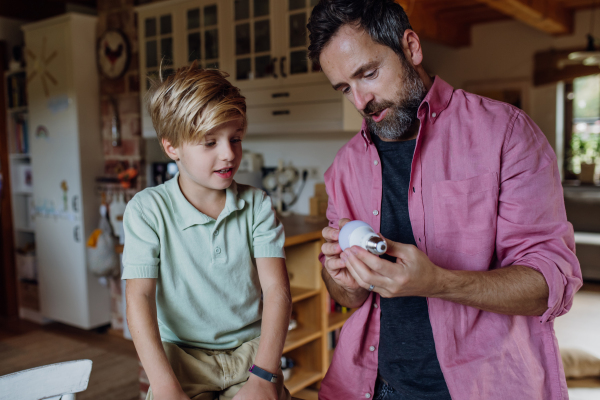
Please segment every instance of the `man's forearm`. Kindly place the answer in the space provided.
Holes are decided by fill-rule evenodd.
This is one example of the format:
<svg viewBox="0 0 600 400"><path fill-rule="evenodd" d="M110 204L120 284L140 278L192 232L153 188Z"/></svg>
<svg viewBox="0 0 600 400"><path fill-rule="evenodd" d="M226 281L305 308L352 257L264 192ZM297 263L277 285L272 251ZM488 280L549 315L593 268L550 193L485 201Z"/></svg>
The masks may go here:
<svg viewBox="0 0 600 400"><path fill-rule="evenodd" d="M501 314L535 316L541 315L547 310L549 291L548 286L542 274L531 268L517 265L488 271L457 271L445 270L441 276L439 290L428 297L435 297L480 309Z"/></svg>
<svg viewBox="0 0 600 400"><path fill-rule="evenodd" d="M322 268L322 277L330 295L336 302L345 307L352 308L359 308L367 298L369 294L367 290L360 288L354 291L348 290L337 284L331 277L325 268Z"/></svg>

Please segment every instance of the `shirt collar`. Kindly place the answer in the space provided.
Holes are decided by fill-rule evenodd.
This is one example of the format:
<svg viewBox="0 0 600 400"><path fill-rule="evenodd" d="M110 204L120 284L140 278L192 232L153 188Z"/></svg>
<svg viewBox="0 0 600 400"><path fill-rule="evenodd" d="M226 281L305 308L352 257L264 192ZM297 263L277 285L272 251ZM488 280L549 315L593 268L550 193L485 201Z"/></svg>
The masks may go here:
<svg viewBox="0 0 600 400"><path fill-rule="evenodd" d="M448 106L454 90L452 86L443 80L439 76L435 76L431 89L427 93L418 110L418 118L422 121L427 112L425 105L427 105L431 115L436 114L431 118L433 123L437 118ZM361 129L361 135L365 143L365 148L373 142L365 119L363 119Z"/></svg>
<svg viewBox="0 0 600 400"><path fill-rule="evenodd" d="M197 210L184 196L178 183L179 173L176 176L165 183L165 187L168 194L175 217L177 226L182 230L195 225L208 223L214 221L214 219ZM238 196L238 191L237 184L234 180L231 185L226 190L226 200L224 209L219 216L219 220L223 219L233 212L242 209L246 202Z"/></svg>

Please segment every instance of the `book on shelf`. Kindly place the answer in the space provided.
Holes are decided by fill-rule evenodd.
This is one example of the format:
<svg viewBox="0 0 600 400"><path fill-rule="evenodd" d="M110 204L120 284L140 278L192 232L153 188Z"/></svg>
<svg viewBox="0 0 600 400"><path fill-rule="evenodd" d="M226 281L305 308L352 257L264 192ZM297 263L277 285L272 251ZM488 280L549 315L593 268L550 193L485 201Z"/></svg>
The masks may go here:
<svg viewBox="0 0 600 400"><path fill-rule="evenodd" d="M14 137L14 142L15 146L14 151L17 153L25 153L25 154L29 152L28 131L27 117L25 113L18 113L12 116L13 120L13 125L14 129L12 133Z"/></svg>
<svg viewBox="0 0 600 400"><path fill-rule="evenodd" d="M26 73L23 71L17 72L7 75L7 93L8 107L11 108L23 107L27 105L26 88Z"/></svg>

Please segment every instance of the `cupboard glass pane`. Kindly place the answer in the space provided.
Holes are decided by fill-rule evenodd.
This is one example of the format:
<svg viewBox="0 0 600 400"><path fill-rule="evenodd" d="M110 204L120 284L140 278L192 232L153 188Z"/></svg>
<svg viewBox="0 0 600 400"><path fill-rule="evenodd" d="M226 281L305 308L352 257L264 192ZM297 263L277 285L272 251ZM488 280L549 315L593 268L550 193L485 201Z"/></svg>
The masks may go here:
<svg viewBox="0 0 600 400"><path fill-rule="evenodd" d="M188 61L192 62L194 60L201 60L201 37L200 32L196 32L188 34Z"/></svg>
<svg viewBox="0 0 600 400"><path fill-rule="evenodd" d="M270 24L269 20L264 20L255 22L254 30L255 40L255 53L261 52L268 51L270 50Z"/></svg>
<svg viewBox="0 0 600 400"><path fill-rule="evenodd" d="M245 80L249 79L249 76L251 72L251 59L249 58L245 58L243 59L238 59L236 62L236 79L239 80Z"/></svg>
<svg viewBox="0 0 600 400"><path fill-rule="evenodd" d="M145 21L145 37L152 37L156 35L156 19L154 18L146 18Z"/></svg>
<svg viewBox="0 0 600 400"><path fill-rule="evenodd" d="M310 0L310 6L313 7L317 5L319 1L320 0Z"/></svg>
<svg viewBox="0 0 600 400"><path fill-rule="evenodd" d="M157 42L156 40L151 40L146 42L146 67L149 68L155 67L158 65L157 60L158 59Z"/></svg>
<svg viewBox="0 0 600 400"><path fill-rule="evenodd" d="M235 12L235 19L236 21L240 20L247 19L250 17L250 9L249 0L234 0Z"/></svg>
<svg viewBox="0 0 600 400"><path fill-rule="evenodd" d="M170 34L172 31L172 22L171 15L164 15L160 17L160 33L163 34Z"/></svg>
<svg viewBox="0 0 600 400"><path fill-rule="evenodd" d="M251 24L247 23L236 25L235 29L236 51L236 55L249 54L250 52L250 25Z"/></svg>
<svg viewBox="0 0 600 400"><path fill-rule="evenodd" d="M219 57L218 49L218 31L219 30L215 29L205 31L205 59L214 59Z"/></svg>
<svg viewBox="0 0 600 400"><path fill-rule="evenodd" d="M290 57L290 74L306 73L308 72L308 68L307 51L302 49L301 51L297 51L291 52Z"/></svg>
<svg viewBox="0 0 600 400"><path fill-rule="evenodd" d="M307 0L289 0L289 11L298 9L306 7L305 6L305 1Z"/></svg>
<svg viewBox="0 0 600 400"><path fill-rule="evenodd" d="M206 68L210 68L219 69L219 63L217 62L210 62L206 64Z"/></svg>
<svg viewBox="0 0 600 400"><path fill-rule="evenodd" d="M218 24L217 23L217 6L215 5L210 5L212 6L208 6L204 7L204 26L206 27L214 25Z"/></svg>
<svg viewBox="0 0 600 400"><path fill-rule="evenodd" d="M200 26L200 10L201 9L197 8L195 9L191 9L187 11L187 29L192 29L199 28Z"/></svg>
<svg viewBox="0 0 600 400"><path fill-rule="evenodd" d="M265 16L269 14L269 0L254 0L254 15L252 16L256 17Z"/></svg>
<svg viewBox="0 0 600 400"><path fill-rule="evenodd" d="M173 45L172 47L173 39L171 38L165 38L161 39L161 56L162 64L165 65L173 65Z"/></svg>
<svg viewBox="0 0 600 400"><path fill-rule="evenodd" d="M270 55L260 56L255 58L255 71L256 69L255 77L258 78L269 76L272 74L272 70L273 68Z"/></svg>
<svg viewBox="0 0 600 400"><path fill-rule="evenodd" d="M307 14L303 13L296 14L290 15L289 19L290 31L290 47L292 48L306 45L306 15Z"/></svg>

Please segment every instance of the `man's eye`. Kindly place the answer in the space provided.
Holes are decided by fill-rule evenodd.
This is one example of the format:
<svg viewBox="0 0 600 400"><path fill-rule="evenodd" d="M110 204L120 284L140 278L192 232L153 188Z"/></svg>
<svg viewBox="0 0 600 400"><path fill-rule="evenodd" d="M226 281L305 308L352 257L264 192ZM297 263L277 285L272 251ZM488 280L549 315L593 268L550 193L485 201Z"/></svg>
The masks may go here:
<svg viewBox="0 0 600 400"><path fill-rule="evenodd" d="M350 87L347 87L343 89L342 92L342 93L346 95L350 93L351 90Z"/></svg>
<svg viewBox="0 0 600 400"><path fill-rule="evenodd" d="M375 70L366 74L365 75L366 78L370 78L375 76L377 71L378 70Z"/></svg>

